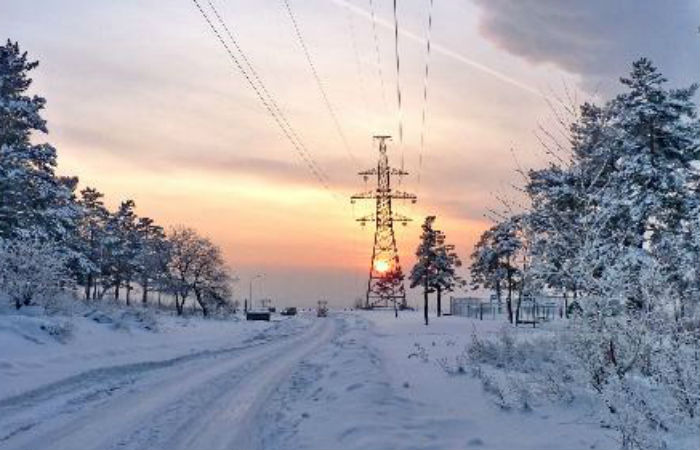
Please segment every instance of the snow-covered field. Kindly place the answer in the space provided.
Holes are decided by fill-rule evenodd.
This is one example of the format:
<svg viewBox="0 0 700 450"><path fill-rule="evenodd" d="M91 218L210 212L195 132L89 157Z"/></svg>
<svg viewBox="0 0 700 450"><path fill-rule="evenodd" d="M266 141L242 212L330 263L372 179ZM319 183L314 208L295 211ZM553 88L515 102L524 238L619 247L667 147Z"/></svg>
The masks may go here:
<svg viewBox="0 0 700 450"><path fill-rule="evenodd" d="M327 319L306 315L266 323L158 317L155 324L137 315L103 320L91 316L70 319L71 326L57 327L60 319L0 314L0 448L396 448L615 448L620 445L588 415L585 406L535 408L528 412L500 409L477 380L467 375L450 375L435 362L442 356L453 359L475 331L480 334L497 333L502 323L445 316L425 328L418 313L403 312L397 321L391 312L332 313Z"/></svg>

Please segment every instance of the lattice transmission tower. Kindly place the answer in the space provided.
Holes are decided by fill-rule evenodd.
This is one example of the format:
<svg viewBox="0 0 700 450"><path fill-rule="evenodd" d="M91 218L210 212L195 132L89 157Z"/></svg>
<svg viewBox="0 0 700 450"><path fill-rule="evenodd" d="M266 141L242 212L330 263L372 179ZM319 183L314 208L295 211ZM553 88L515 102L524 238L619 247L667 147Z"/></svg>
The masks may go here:
<svg viewBox="0 0 700 450"><path fill-rule="evenodd" d="M398 222L405 226L411 218L392 212L392 199L409 200L414 204L417 199L415 195L391 189L391 180L393 176L404 176L409 174L402 169L389 167L386 142L392 137L383 135L374 137L379 143L379 158L376 168L358 172L367 182L371 176L376 176L376 188L351 196L351 203L361 200L376 200L375 213L356 219L363 227L369 222L375 222L374 243L370 265L365 304L367 308L397 306L406 307L406 298L403 280L403 274L401 269L393 225Z"/></svg>

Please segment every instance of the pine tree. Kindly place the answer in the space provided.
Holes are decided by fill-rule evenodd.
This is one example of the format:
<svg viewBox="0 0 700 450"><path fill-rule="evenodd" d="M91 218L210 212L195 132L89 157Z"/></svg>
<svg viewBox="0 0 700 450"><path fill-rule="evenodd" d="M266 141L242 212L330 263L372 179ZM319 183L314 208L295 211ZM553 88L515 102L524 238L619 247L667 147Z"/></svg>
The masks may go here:
<svg viewBox="0 0 700 450"><path fill-rule="evenodd" d="M454 246L447 244L444 232L434 229L435 216L427 216L422 227L423 231L419 245L416 251L417 261L410 273L410 283L411 289L422 285L424 293L424 312L425 324L428 325L428 293L437 292L437 317L441 316L441 296L443 292L449 292L463 285L463 280L456 272L456 268L461 266L462 262L454 250Z"/></svg>
<svg viewBox="0 0 700 450"><path fill-rule="evenodd" d="M615 143L615 169L607 189L614 192L604 197L603 207L621 211L625 216L619 225L631 231L627 245L636 248L638 253L655 252L655 248L670 235L681 235L687 226L698 190L698 168L692 166L700 160L699 124L693 98L699 86L693 85L684 89L669 89L665 87L666 80L648 59L642 58L634 63L629 78L620 78L627 91L617 96L611 103L612 118L610 126L617 131L619 138ZM636 263L630 268L638 276L640 269ZM642 306L636 299L630 298L637 308ZM666 271L673 271L674 267L666 267Z"/></svg>
<svg viewBox="0 0 700 450"><path fill-rule="evenodd" d="M462 265L461 260L455 251L455 246L446 243L446 237L443 231L437 231L435 257L435 276L431 283L436 293L437 307L437 315L439 318L442 314L441 307L442 309L441 300L443 292L451 292L455 289L464 285L463 279L456 273L456 269Z"/></svg>
<svg viewBox="0 0 700 450"><path fill-rule="evenodd" d="M103 202L104 195L93 188L87 187L80 192L78 203L81 209L81 219L78 226L78 234L80 241L81 258L77 272L78 280L85 288L85 299L97 298L97 290L98 278L105 263L105 246L106 230L109 213Z"/></svg>
<svg viewBox="0 0 700 450"><path fill-rule="evenodd" d="M25 95L32 82L27 73L36 68L39 62L28 61L26 52L21 52L18 44L8 40L4 46L0 46L0 238L9 238L21 236L29 236L56 241L67 241L74 229L78 213L73 194L77 179L71 178L60 178L55 175L56 151L50 144L32 144L31 139L33 132L47 133L46 121L40 116L46 101L42 97Z"/></svg>
<svg viewBox="0 0 700 450"><path fill-rule="evenodd" d="M687 303L698 288L697 277L688 277L677 259L698 244L691 231L698 219L696 212L699 192L700 128L693 99L697 86L675 90L665 88L666 81L649 60L642 58L634 63L630 77L620 79L627 90L602 107L590 104L581 105L579 116L571 128L571 161L530 173L527 188L532 204L530 215L535 235L533 246L533 272L548 285L564 293L600 295L625 288L629 306L643 308L641 287L644 267L661 263L669 283Z"/></svg>
<svg viewBox="0 0 700 450"><path fill-rule="evenodd" d="M422 285L424 298L424 317L425 325L428 325L429 321L428 313L429 293L434 292L434 281L436 273L437 245L437 234L433 227L436 217L434 216L427 216L422 226L422 232L419 245L416 251L417 260L410 273L410 287L414 288Z"/></svg>
<svg viewBox="0 0 700 450"><path fill-rule="evenodd" d="M120 290L123 285L126 290L126 304L130 305L130 292L132 288L131 283L134 279L137 267L136 258L140 250L140 244L137 231L137 216L135 212L135 203L132 199L121 202L117 211L111 215L108 225L108 235L107 240L109 244L111 264L111 273L115 299L120 299Z"/></svg>
<svg viewBox="0 0 700 450"><path fill-rule="evenodd" d="M142 290L142 304L147 304L149 290L154 282L162 279L162 271L166 268L162 259L165 253L166 240L163 228L155 224L153 220L147 217L137 219L136 232L138 243L138 252L135 259L135 267L139 277Z"/></svg>
<svg viewBox="0 0 700 450"><path fill-rule="evenodd" d="M520 279L523 271L518 267L517 256L523 245L519 235L521 217L515 216L495 225L483 233L474 251L471 256L472 262L470 269L472 280L472 287L477 288L481 287L490 288L505 286L507 290L506 304L509 322L513 323L514 319L513 310L513 294L520 284Z"/></svg>

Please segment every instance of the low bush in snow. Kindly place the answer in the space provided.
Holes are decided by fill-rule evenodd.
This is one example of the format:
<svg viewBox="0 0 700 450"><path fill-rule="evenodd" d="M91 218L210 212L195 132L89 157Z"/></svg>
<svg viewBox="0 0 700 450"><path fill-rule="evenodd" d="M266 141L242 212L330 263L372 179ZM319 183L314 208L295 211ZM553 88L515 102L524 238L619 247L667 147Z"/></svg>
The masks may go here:
<svg viewBox="0 0 700 450"><path fill-rule="evenodd" d="M62 321L58 322L48 322L44 324L40 325L40 329L46 332L50 336L58 341L58 342L65 343L73 337L74 326L72 322L66 321Z"/></svg>
<svg viewBox="0 0 700 450"><path fill-rule="evenodd" d="M475 334L469 345L450 362L446 359L437 362L449 373L468 373L480 379L485 390L493 395L496 404L507 409L529 410L542 402L569 403L578 398L595 405L602 426L615 430L623 448L671 448L688 439L697 439L697 431L700 427L700 343L697 328L675 319L661 308L643 313L612 313L594 302L589 311L558 333L543 333L541 337L525 339L506 327L496 338L481 338Z"/></svg>
<svg viewBox="0 0 700 450"><path fill-rule="evenodd" d="M69 281L66 270L66 262L64 254L58 246L32 238L18 238L11 240L0 240L0 288L10 299L16 309L36 303L45 304L49 303L67 286Z"/></svg>

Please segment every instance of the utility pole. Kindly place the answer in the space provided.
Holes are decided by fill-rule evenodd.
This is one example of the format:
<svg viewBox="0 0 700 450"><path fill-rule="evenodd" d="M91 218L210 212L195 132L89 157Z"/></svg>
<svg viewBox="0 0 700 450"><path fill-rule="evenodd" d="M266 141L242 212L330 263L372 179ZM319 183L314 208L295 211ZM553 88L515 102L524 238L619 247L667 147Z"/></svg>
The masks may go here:
<svg viewBox="0 0 700 450"><path fill-rule="evenodd" d="M385 135L373 136L379 143L379 156L377 167L358 173L367 181L370 176L376 176L376 188L368 191L351 196L351 203L361 200L376 200L375 213L355 220L364 226L369 222L375 222L374 243L370 265L365 304L366 308L383 307L406 307L406 299L402 273L397 248L393 224L398 221L405 226L411 219L405 216L397 214L392 211L392 199L409 200L414 204L418 198L412 194L391 189L391 177L409 175L402 169L389 167L386 142L392 138Z"/></svg>

